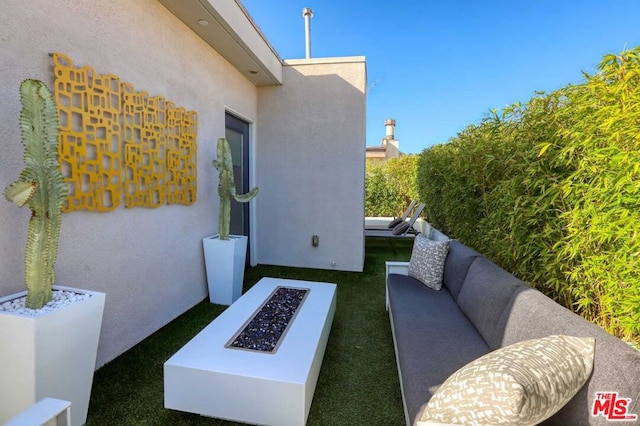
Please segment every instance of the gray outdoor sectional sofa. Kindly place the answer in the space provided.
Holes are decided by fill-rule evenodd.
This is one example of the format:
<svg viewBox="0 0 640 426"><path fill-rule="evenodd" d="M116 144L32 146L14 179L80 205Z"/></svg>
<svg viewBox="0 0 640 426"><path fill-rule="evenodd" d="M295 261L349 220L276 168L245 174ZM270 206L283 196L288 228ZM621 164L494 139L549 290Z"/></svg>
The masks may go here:
<svg viewBox="0 0 640 426"><path fill-rule="evenodd" d="M490 352L517 342L553 335L587 336L595 338L595 354L593 358L593 370L587 382L562 409L543 423L553 425L610 425L606 412L615 417L614 411L607 409L606 400L598 404L598 416L591 415L597 392L611 395L616 391L618 400L626 398L625 415L640 414L640 353L629 345L561 306L462 243L451 239L444 264L442 289L437 291L427 287L414 278L407 276L408 262L387 262L387 303L391 324L407 425L417 424L423 408L447 378L466 364ZM618 423L623 425L640 423L640 415L636 420Z"/></svg>

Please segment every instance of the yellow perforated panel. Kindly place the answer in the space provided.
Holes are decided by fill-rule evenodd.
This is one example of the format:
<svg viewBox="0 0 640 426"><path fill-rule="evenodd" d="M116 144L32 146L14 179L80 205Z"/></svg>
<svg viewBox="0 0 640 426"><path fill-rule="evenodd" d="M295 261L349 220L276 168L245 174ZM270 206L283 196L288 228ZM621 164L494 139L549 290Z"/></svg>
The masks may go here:
<svg viewBox="0 0 640 426"><path fill-rule="evenodd" d="M187 111L183 108L176 108L173 103L167 102L167 108L166 112L167 122L167 182L168 186L167 199L168 204L184 204L189 205L195 203L197 187L196 147L197 131L197 114L193 111Z"/></svg>
<svg viewBox="0 0 640 426"><path fill-rule="evenodd" d="M159 97L149 97L146 92L136 92L130 84L123 84L123 123L125 138L125 149L124 153L126 172L126 180L125 203L126 207L144 206L151 207L158 207L166 202L166 152L167 146L165 132L166 128L165 119L165 104L163 99Z"/></svg>
<svg viewBox="0 0 640 426"><path fill-rule="evenodd" d="M151 97L145 92L137 92L133 86L112 75L97 75L91 67L74 68L71 59L57 52L54 57L55 88L54 92L60 115L61 125L59 149L63 172L70 189L70 196L64 211L82 210L111 211L121 204L124 195L125 207L158 207L165 203L190 205L196 201L197 183L197 115L195 111L187 111L158 96Z"/></svg>
<svg viewBox="0 0 640 426"><path fill-rule="evenodd" d="M121 98L121 85L118 77L111 75L98 76L91 67L74 68L70 58L57 53L53 55L55 80L54 94L60 117L59 154L62 170L69 188L69 197L63 208L65 212L80 209L107 211L115 209L121 202L122 185L121 172L121 131L119 114Z"/></svg>

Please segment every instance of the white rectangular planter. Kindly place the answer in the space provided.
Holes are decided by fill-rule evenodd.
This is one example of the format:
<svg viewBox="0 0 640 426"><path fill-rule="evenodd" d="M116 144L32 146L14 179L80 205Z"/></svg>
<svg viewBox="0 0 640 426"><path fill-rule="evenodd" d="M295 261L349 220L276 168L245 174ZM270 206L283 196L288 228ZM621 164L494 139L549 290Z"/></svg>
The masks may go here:
<svg viewBox="0 0 640 426"><path fill-rule="evenodd" d="M105 300L104 293L54 286L57 289L92 294L90 298L65 306L57 310L33 318L15 313L0 312L0 425L43 398L50 397L71 401L71 425L78 426L85 424L87 416ZM25 295L26 291L0 299L0 303Z"/></svg>
<svg viewBox="0 0 640 426"><path fill-rule="evenodd" d="M210 302L223 305L230 305L238 299L242 293L244 274L247 245L247 236L242 236L230 235L229 240L220 240L218 235L203 238L203 245Z"/></svg>
<svg viewBox="0 0 640 426"><path fill-rule="evenodd" d="M263 278L235 303L228 308L168 360L164 363L164 404L167 408L252 424L282 426L301 426L306 424L336 308L336 284L271 278ZM229 348L226 344L272 293L279 286L309 289L309 293L300 307L275 353Z"/></svg>

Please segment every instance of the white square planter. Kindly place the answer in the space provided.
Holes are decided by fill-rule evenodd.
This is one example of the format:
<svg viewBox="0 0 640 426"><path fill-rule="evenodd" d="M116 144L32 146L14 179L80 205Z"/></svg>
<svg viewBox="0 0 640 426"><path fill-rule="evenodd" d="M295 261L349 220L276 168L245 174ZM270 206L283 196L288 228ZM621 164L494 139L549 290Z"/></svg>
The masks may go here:
<svg viewBox="0 0 640 426"><path fill-rule="evenodd" d="M0 425L8 420L28 408L42 398L51 397L71 401L71 425L78 426L86 423L105 299L104 293L54 286L57 289L92 294L90 298L74 303L36 317L31 317L15 313L0 312ZM25 295L26 291L0 299L0 303Z"/></svg>
<svg viewBox="0 0 640 426"><path fill-rule="evenodd" d="M242 293L244 274L247 245L247 236L242 236L230 235L229 240L220 240L218 235L203 238L203 245L210 302L215 304L230 305L238 299Z"/></svg>

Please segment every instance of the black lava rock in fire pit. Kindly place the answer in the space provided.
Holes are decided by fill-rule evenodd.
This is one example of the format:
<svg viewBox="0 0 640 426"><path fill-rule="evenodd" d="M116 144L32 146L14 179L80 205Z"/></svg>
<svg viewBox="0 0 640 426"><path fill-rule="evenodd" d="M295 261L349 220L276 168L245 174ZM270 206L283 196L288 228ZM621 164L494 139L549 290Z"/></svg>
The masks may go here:
<svg viewBox="0 0 640 426"><path fill-rule="evenodd" d="M297 310L300 306L309 290L296 288L284 287L278 287L271 296L254 315L247 324L230 342L227 346L234 348L267 352L273 353L277 347L278 343L291 322Z"/></svg>

